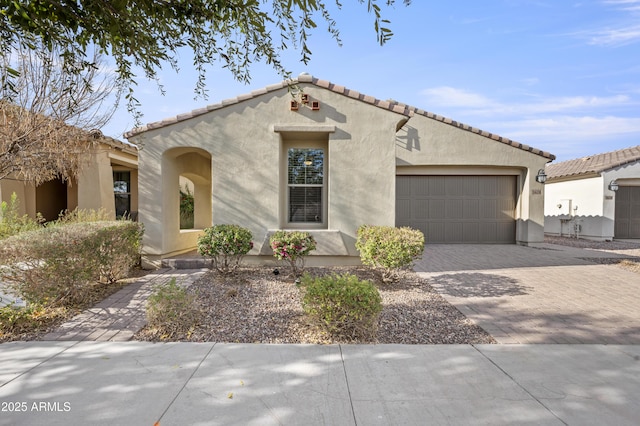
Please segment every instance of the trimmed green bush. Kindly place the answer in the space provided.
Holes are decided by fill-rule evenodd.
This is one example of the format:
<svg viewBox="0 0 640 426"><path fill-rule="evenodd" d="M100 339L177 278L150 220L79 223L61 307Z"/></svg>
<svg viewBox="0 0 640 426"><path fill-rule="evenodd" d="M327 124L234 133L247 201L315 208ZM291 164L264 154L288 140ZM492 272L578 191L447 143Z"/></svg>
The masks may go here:
<svg viewBox="0 0 640 426"><path fill-rule="evenodd" d="M14 293L31 303L37 303L47 306L75 306L81 304L91 296L87 290L98 282L113 282L128 275L131 269L139 263L142 232L142 225L134 222L126 221L75 223L42 228L38 230L21 233L0 241L0 276L0 280L8 284Z"/></svg>
<svg viewBox="0 0 640 426"><path fill-rule="evenodd" d="M410 268L415 260L423 254L424 250L425 239L422 232L408 227L373 226L363 225L357 231L356 247L359 251L361 260L363 264L377 268L381 268L384 282L397 280L400 270Z"/></svg>
<svg viewBox="0 0 640 426"><path fill-rule="evenodd" d="M149 297L147 301L146 315L148 326L151 330L153 334L161 340L170 339L175 337L182 338L188 338L195 328L200 323L202 316L202 312L200 308L195 295L190 293L183 287L177 284L174 277L167 283L159 285Z"/></svg>
<svg viewBox="0 0 640 426"><path fill-rule="evenodd" d="M215 269L220 272L226 274L234 272L239 266L242 259L253 247L252 234L248 229L235 225L222 224L213 226L204 230L204 235L200 236L197 243L198 251L201 255L211 258Z"/></svg>
<svg viewBox="0 0 640 426"><path fill-rule="evenodd" d="M301 283L304 293L302 302L305 312L320 326L333 336L350 340L374 340L377 330L378 316L382 309L382 299L374 284L365 280L359 280L357 276L349 274L313 277L306 274L301 278Z"/></svg>
<svg viewBox="0 0 640 426"><path fill-rule="evenodd" d="M271 235L270 240L270 245L276 258L288 264L294 277L299 277L304 270L305 258L310 252L316 249L316 242L312 235L308 232L302 231L292 231L278 230Z"/></svg>

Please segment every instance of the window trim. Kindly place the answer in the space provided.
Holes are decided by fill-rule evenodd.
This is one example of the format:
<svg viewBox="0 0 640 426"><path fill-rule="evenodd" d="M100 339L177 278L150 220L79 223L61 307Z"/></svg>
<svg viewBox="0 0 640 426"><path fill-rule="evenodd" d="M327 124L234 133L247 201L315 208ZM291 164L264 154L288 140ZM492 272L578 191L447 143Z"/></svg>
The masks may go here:
<svg viewBox="0 0 640 426"><path fill-rule="evenodd" d="M307 140L283 140L282 147L282 155L281 174L282 172L281 186L283 193L283 199L281 221L282 228L295 229L328 229L328 200L329 178L328 174L329 150L328 137L321 139L311 138ZM288 156L289 149L323 149L323 181L322 185L317 184L301 185L290 185L288 182L289 161ZM321 214L322 220L319 222L293 222L289 221L290 198L290 189L292 186L301 187L322 187L322 207Z"/></svg>
<svg viewBox="0 0 640 426"><path fill-rule="evenodd" d="M114 207L114 211L117 218L122 218L126 215L131 215L132 194L131 190L132 184L132 174L130 170L113 170L112 174L113 178ZM117 200L116 202L118 196L126 196L128 206L128 210L124 212L122 216L118 216L117 205ZM116 182L127 182L127 191L123 192L116 192ZM117 174L124 174L128 175L128 180L116 179Z"/></svg>

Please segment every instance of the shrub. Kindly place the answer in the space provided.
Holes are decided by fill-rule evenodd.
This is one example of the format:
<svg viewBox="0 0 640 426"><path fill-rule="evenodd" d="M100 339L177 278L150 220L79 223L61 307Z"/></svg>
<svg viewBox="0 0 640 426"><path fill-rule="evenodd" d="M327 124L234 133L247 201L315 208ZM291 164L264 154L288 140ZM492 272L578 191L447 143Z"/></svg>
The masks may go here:
<svg viewBox="0 0 640 426"><path fill-rule="evenodd" d="M190 190L188 185L186 185L184 190L180 186L180 229L194 229L194 197Z"/></svg>
<svg viewBox="0 0 640 426"><path fill-rule="evenodd" d="M316 242L312 235L308 232L298 231L292 231L278 230L271 235L270 240L270 245L276 258L288 264L294 277L299 277L304 270L305 258L310 252L316 249Z"/></svg>
<svg viewBox="0 0 640 426"><path fill-rule="evenodd" d="M386 226L376 226L362 225L357 232L356 247L359 251L361 260L363 264L377 268L382 268L383 281L397 280L400 270L411 267L414 261L423 254L425 241L424 236L421 231L405 227L398 228Z"/></svg>
<svg viewBox="0 0 640 426"><path fill-rule="evenodd" d="M304 290L303 307L308 315L330 334L335 337L353 340L363 339L374 340L377 329L378 316L382 309L382 299L375 285L369 281L359 280L356 276L348 274L325 276L314 278L306 274L302 277L301 284Z"/></svg>
<svg viewBox="0 0 640 426"><path fill-rule="evenodd" d="M19 233L28 231L40 228L43 220L40 216L36 219L33 219L27 215L21 215L18 213L19 207L19 202L15 191L11 196L10 200L8 203L4 201L0 203L0 240Z"/></svg>
<svg viewBox="0 0 640 426"><path fill-rule="evenodd" d="M217 271L225 274L234 272L238 267L242 259L253 247L252 234L248 229L235 225L215 225L204 230L204 234L198 238L198 251L201 255L212 258L213 265Z"/></svg>
<svg viewBox="0 0 640 426"><path fill-rule="evenodd" d="M189 337L201 320L202 312L200 308L195 295L190 293L183 287L177 284L174 277L167 283L159 285L149 297L147 302L146 315L148 325L154 335L158 337L162 340L177 337Z"/></svg>
<svg viewBox="0 0 640 426"><path fill-rule="evenodd" d="M0 241L0 281L7 283L13 292L31 303L38 303L48 306L79 306L91 296L87 290L100 281L112 282L127 275L130 269L138 263L142 228L140 224L128 221L112 221L108 222L74 223L49 227L22 233Z"/></svg>
<svg viewBox="0 0 640 426"><path fill-rule="evenodd" d="M11 305L0 307L0 342L20 338L21 335L29 335L48 328L51 324L64 317L66 313L65 308L53 309L49 309L37 304L31 304L25 307L17 307Z"/></svg>

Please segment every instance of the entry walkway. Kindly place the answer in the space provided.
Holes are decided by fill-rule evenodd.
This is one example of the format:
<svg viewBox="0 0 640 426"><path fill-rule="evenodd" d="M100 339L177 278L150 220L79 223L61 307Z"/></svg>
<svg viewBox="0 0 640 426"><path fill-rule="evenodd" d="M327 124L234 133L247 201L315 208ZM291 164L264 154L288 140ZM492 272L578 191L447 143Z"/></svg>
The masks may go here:
<svg viewBox="0 0 640 426"><path fill-rule="evenodd" d="M577 343L640 344L640 274L609 264L622 259L640 257L640 249L613 252L575 248L548 244L535 247L508 245L427 245L424 257L414 268L424 277L452 304L501 343Z"/></svg>
<svg viewBox="0 0 640 426"><path fill-rule="evenodd" d="M127 341L146 324L145 311L145 302L156 286L166 283L175 278L178 285L188 286L206 273L207 268L182 270L162 269L152 272L142 277L134 283L129 285L103 300L92 308L85 311L41 338L47 341L81 341L85 340L98 341Z"/></svg>

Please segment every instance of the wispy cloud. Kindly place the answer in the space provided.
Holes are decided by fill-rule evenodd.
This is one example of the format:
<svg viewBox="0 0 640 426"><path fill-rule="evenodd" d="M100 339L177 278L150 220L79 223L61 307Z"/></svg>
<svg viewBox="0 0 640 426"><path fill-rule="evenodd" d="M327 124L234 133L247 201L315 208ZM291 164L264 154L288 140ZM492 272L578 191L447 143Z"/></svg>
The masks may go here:
<svg viewBox="0 0 640 426"><path fill-rule="evenodd" d="M640 0L606 0L602 2L605 4L617 6L622 10L635 12L636 11L640 11Z"/></svg>
<svg viewBox="0 0 640 426"><path fill-rule="evenodd" d="M620 13L612 22L604 23L596 27L570 33L569 35L575 37L585 40L588 44L606 47L618 47L640 42L640 24L637 19L640 14L640 0L605 0L600 2L605 5L608 9L612 9Z"/></svg>
<svg viewBox="0 0 640 426"><path fill-rule="evenodd" d="M588 34L589 44L593 45L610 46L620 46L629 44L640 41L640 24L631 26L616 28L611 28L596 30Z"/></svg>
<svg viewBox="0 0 640 426"><path fill-rule="evenodd" d="M426 89L422 93L426 98L427 105L464 110L465 115L489 116L497 114L515 116L515 115L524 116L543 114L559 113L569 111L587 111L598 108L629 105L632 101L628 95L618 95L606 97L590 96L558 97L532 97L532 102L522 103L512 103L502 102L487 97L483 95L451 87L445 86Z"/></svg>
<svg viewBox="0 0 640 426"><path fill-rule="evenodd" d="M640 133L640 118L635 113L618 115L614 111L633 111L639 103L632 97L633 93L607 96L546 97L541 95L531 96L531 102L521 102L513 103L470 91L449 87L436 87L423 90L427 109L433 112L447 116L465 123L557 154L559 159L569 159L580 147L583 151L586 146L592 146L593 153L599 152L603 145L612 141L635 140Z"/></svg>

